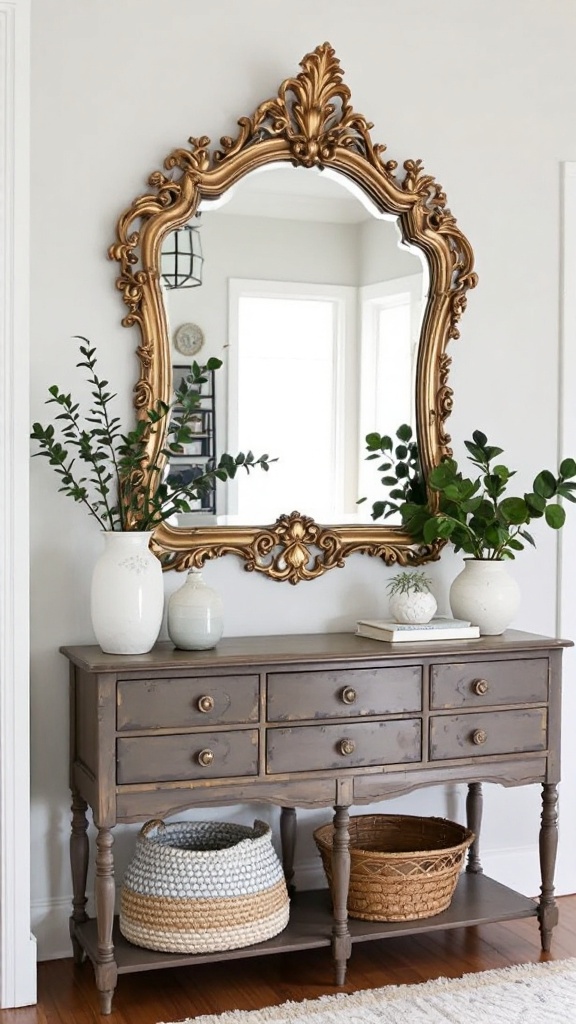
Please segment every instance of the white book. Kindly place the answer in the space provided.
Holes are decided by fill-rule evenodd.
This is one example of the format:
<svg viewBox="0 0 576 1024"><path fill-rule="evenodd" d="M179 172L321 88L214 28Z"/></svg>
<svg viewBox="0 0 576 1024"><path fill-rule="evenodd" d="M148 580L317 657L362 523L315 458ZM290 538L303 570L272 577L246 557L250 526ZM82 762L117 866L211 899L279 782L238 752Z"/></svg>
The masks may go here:
<svg viewBox="0 0 576 1024"><path fill-rule="evenodd" d="M390 642L409 642L462 639L474 639L480 636L479 627L465 620L438 616L423 624L406 624L383 620L358 620L356 635L373 639Z"/></svg>

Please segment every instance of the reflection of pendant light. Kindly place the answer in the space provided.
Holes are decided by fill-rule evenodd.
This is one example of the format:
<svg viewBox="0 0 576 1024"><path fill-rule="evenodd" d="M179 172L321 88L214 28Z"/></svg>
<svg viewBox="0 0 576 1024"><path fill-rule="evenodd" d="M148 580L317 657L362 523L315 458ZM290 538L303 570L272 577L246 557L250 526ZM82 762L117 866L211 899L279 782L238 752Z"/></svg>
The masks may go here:
<svg viewBox="0 0 576 1024"><path fill-rule="evenodd" d="M162 250L161 259L161 272L163 281L168 289L197 287L202 284L202 273L203 257L199 227L187 224L172 232L168 237ZM199 219L199 213L195 219Z"/></svg>

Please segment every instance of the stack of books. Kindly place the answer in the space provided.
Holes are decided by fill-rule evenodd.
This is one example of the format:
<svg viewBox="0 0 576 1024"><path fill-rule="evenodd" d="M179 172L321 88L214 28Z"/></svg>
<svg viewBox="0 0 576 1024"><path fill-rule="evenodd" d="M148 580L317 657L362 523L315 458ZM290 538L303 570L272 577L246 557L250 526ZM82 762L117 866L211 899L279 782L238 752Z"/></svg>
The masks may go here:
<svg viewBox="0 0 576 1024"><path fill-rule="evenodd" d="M388 642L408 642L464 639L474 639L480 636L479 627L464 620L438 616L423 624L406 624L383 620L358 620L356 635Z"/></svg>

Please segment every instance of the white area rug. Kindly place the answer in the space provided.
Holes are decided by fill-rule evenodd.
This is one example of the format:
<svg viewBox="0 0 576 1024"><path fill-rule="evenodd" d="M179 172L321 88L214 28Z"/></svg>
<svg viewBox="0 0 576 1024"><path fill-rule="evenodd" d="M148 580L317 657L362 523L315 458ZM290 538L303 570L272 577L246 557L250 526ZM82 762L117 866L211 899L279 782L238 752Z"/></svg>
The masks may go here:
<svg viewBox="0 0 576 1024"><path fill-rule="evenodd" d="M459 979L440 979L417 985L393 986L296 1002L290 1002L256 1011L238 1011L189 1018L181 1024L470 1024L576 1024L576 958L521 966L466 975Z"/></svg>

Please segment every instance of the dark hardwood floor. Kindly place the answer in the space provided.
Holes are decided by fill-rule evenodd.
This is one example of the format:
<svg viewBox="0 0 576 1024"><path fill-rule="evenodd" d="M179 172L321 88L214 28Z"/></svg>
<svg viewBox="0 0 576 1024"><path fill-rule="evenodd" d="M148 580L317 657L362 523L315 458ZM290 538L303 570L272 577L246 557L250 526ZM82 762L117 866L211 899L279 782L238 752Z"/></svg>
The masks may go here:
<svg viewBox="0 0 576 1024"><path fill-rule="evenodd" d="M535 919L393 939L355 944L349 965L347 984L342 990L334 987L329 949L215 963L194 967L121 975L116 991L112 1015L100 1017L92 967L88 962L77 968L70 959L40 963L38 970L38 1006L0 1012L0 1024L148 1024L180 1021L185 1017L236 1009L254 1009L291 1000L313 999L325 994L396 984L418 983L441 976L452 977L516 964L576 956L576 895L560 898L560 922L555 931L551 954L541 954L537 923Z"/></svg>

